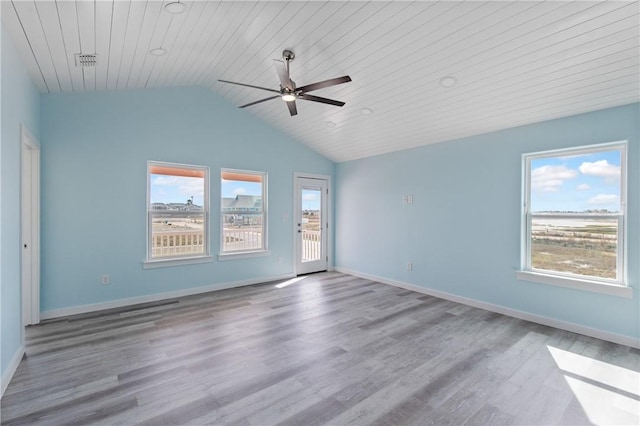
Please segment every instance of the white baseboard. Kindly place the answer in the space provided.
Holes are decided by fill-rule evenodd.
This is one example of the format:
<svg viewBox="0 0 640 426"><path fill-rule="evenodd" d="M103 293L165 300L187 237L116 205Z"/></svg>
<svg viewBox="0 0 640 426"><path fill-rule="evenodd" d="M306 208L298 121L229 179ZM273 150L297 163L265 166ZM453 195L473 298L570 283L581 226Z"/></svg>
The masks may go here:
<svg viewBox="0 0 640 426"><path fill-rule="evenodd" d="M389 279L336 266L335 271L378 282L409 290L474 307L528 321L580 334L623 345L640 349L640 340L634 338L555 319L517 310L510 308L452 294L399 281Z"/></svg>
<svg viewBox="0 0 640 426"><path fill-rule="evenodd" d="M21 361L24 355L25 351L25 346L21 345L14 354L4 374L2 374L1 381L0 398L3 396Z"/></svg>
<svg viewBox="0 0 640 426"><path fill-rule="evenodd" d="M509 308L441 291L365 273L338 266L333 266L332 270L402 288L486 310L580 334L640 349L640 341L634 338L555 319ZM41 313L42 320L67 316L163 300L220 290L292 278L296 275L291 273L267 278L257 278L205 286L111 301L46 311ZM22 355L21 353L12 373L8 376L10 380ZM2 379L3 393L5 385L4 375ZM20 349L24 354L24 346Z"/></svg>
<svg viewBox="0 0 640 426"><path fill-rule="evenodd" d="M220 290L280 280L293 278L295 275L291 273L282 275L263 278L255 278L231 282L214 284L205 286L160 293L123 299L119 299L111 301L77 306L66 308L58 309L42 312L40 316L41 320L50 319L110 309L163 300Z"/></svg>

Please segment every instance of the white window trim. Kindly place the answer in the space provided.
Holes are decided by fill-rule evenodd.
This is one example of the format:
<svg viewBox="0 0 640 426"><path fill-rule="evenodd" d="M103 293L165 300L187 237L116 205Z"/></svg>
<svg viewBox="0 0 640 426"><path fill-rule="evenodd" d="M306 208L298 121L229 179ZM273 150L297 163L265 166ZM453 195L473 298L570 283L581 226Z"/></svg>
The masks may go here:
<svg viewBox="0 0 640 426"><path fill-rule="evenodd" d="M145 260L143 263L143 269L151 269L165 267L181 266L183 265L205 263L213 262L214 257L209 255L204 255L200 256L196 256L179 258L164 258L149 260Z"/></svg>
<svg viewBox="0 0 640 426"><path fill-rule="evenodd" d="M565 277L557 275L531 271L516 271L516 277L518 280L527 281L556 286L581 290L598 293L631 298L633 297L633 291L632 287L616 284L609 284L604 282L591 280L577 277Z"/></svg>
<svg viewBox="0 0 640 426"><path fill-rule="evenodd" d="M209 167L205 166L177 163L157 161L147 161L147 192L146 209L147 213L146 240L146 258L143 262L143 269L150 269L211 262L215 259L210 255L210 245L209 241L210 229L210 193L209 184L210 174ZM200 255L187 255L157 258L151 258L150 253L152 244L151 240L152 236L150 204L150 194L151 176L150 171L152 166L161 166L200 170L205 171L204 184L204 220L205 224L204 228L203 237L204 254Z"/></svg>
<svg viewBox="0 0 640 426"><path fill-rule="evenodd" d="M263 224L262 249L253 249L226 251L224 249L224 214L222 211L222 195L220 192L220 249L217 260L222 261L242 259L257 257L268 256L271 254L268 246L268 172L226 168L222 168L220 172L220 176L224 173L232 173L258 175L262 176L262 220Z"/></svg>
<svg viewBox="0 0 640 426"><path fill-rule="evenodd" d="M218 254L218 261L224 261L241 259L257 257L268 256L271 254L270 250L248 250L244 251L239 251L227 252Z"/></svg>
<svg viewBox="0 0 640 426"><path fill-rule="evenodd" d="M522 179L523 185L521 223L521 270L516 271L516 279L540 283L629 298L633 297L633 288L628 286L627 273L627 240L626 236L627 222L627 205L626 201L627 185L627 149L628 141L625 140L582 147L578 147L544 151L522 155ZM583 276L567 273L535 269L531 267L530 260L531 243L530 232L530 219L532 215L529 211L531 189L530 185L531 167L531 161L538 158L544 158L566 154L575 155L582 155L605 150L620 150L622 171L621 176L621 192L620 196L621 210L620 214L612 214L611 216L618 217L618 235L617 278L613 280L588 276Z"/></svg>

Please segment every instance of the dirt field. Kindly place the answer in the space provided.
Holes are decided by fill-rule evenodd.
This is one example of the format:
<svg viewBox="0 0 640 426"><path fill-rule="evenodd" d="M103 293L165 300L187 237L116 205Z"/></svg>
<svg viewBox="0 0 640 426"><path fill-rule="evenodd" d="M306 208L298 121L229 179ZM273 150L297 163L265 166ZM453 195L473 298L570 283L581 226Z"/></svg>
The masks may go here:
<svg viewBox="0 0 640 426"><path fill-rule="evenodd" d="M566 229L555 228L551 231L544 232L534 231L532 243L532 268L551 270L598 277L616 279L616 258L617 244L615 230L608 227L592 228Z"/></svg>

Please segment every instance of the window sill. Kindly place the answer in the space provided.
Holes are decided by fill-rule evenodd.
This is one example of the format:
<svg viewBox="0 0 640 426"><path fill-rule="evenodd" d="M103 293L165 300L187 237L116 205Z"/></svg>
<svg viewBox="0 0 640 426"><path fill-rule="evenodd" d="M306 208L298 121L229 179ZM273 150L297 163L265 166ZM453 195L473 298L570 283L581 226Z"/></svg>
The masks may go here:
<svg viewBox="0 0 640 426"><path fill-rule="evenodd" d="M257 250L255 251L232 252L228 253L220 253L218 256L218 260L221 261L234 260L248 258L268 256L270 255L270 250Z"/></svg>
<svg viewBox="0 0 640 426"><path fill-rule="evenodd" d="M166 267L180 266L192 264L196 264L213 262L214 258L208 255L206 256L191 257L179 258L171 258L163 259L145 260L143 263L143 269L150 269Z"/></svg>
<svg viewBox="0 0 640 426"><path fill-rule="evenodd" d="M558 286L575 289L629 298L633 298L633 288L627 286L616 284L610 284L592 280L569 277L564 277L537 272L527 271L516 271L516 278L519 280L535 282L545 284Z"/></svg>

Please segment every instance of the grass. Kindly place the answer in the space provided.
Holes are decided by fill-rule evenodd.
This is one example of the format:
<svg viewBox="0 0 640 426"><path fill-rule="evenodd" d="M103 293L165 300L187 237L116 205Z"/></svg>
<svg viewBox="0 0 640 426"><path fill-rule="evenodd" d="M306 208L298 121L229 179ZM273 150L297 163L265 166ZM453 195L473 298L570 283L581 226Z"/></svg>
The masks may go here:
<svg viewBox="0 0 640 426"><path fill-rule="evenodd" d="M316 215L303 214L303 218L307 219L307 222L303 224L303 230L306 231L320 231L320 216Z"/></svg>
<svg viewBox="0 0 640 426"><path fill-rule="evenodd" d="M610 238L604 239L564 237L552 237L538 236L534 234L531 249L531 264L533 268L554 271L571 273L581 275L616 279L616 259L617 245L615 240Z"/></svg>
<svg viewBox="0 0 640 426"><path fill-rule="evenodd" d="M608 225L591 225L593 226L576 228L574 227L558 227L557 229L563 232L570 232L578 234L592 234L617 235L617 227Z"/></svg>

